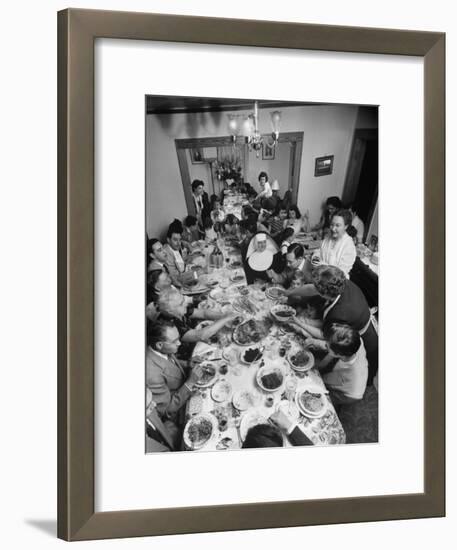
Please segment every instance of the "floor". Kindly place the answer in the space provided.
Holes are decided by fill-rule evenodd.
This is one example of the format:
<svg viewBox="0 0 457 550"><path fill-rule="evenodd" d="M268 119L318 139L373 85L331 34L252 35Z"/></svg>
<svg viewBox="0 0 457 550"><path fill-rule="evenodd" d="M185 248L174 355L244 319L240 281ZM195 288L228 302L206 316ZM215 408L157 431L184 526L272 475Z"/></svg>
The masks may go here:
<svg viewBox="0 0 457 550"><path fill-rule="evenodd" d="M378 441L378 392L375 385L366 388L364 399L350 405L342 406L338 414L346 433L346 443L369 443Z"/></svg>

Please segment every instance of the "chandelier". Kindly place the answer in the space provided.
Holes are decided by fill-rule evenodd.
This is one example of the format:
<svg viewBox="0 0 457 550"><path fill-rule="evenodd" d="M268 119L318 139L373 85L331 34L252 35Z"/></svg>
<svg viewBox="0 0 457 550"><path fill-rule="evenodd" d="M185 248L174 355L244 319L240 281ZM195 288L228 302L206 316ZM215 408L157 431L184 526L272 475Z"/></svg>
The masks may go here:
<svg viewBox="0 0 457 550"><path fill-rule="evenodd" d="M255 150L257 158L262 148L262 145L265 141L269 147L273 147L278 141L279 137L279 129L281 118L281 112L276 110L270 113L272 132L270 136L262 136L259 130L259 125L258 102L254 101L254 111L246 115L236 115L232 114L228 115L228 126L234 147L240 134L245 143L249 145L249 151Z"/></svg>

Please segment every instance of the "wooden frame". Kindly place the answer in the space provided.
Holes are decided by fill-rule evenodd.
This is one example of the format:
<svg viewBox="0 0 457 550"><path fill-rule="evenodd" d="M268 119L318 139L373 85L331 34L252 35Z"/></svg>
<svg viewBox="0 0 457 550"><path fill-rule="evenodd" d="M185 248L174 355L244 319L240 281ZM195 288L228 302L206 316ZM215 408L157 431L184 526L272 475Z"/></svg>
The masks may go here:
<svg viewBox="0 0 457 550"><path fill-rule="evenodd" d="M275 156L276 144L270 145L268 143L264 142L262 144L262 160L274 160Z"/></svg>
<svg viewBox="0 0 457 550"><path fill-rule="evenodd" d="M58 255L58 413L58 536L67 540L75 540L294 526L443 516L445 512L444 357L444 288L445 266L444 254L445 78L445 38L443 33L342 27L288 23L70 9L58 13L58 113ZM306 501L278 502L94 513L94 133L94 43L96 37L320 50L420 56L424 58L425 258L425 302L424 493Z"/></svg>

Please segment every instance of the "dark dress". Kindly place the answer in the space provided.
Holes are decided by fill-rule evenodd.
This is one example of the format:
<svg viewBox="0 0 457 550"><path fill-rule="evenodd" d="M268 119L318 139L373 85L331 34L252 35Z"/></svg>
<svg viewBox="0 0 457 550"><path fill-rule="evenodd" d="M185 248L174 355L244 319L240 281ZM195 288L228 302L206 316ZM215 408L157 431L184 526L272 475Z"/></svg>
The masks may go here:
<svg viewBox="0 0 457 550"><path fill-rule="evenodd" d="M378 335L370 320L370 309L363 293L353 282L348 280L344 290L336 304L324 315L325 322L333 322L346 323L354 329L360 332L368 325L368 327L361 336L364 344L367 356L369 373L368 378L368 385L373 384L373 379L378 370Z"/></svg>

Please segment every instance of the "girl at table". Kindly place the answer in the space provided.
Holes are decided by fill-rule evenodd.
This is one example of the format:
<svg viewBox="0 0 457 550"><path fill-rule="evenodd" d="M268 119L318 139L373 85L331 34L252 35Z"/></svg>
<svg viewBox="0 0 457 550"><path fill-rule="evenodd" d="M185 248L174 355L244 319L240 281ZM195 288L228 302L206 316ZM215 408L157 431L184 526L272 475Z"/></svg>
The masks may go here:
<svg viewBox="0 0 457 550"><path fill-rule="evenodd" d="M239 222L237 217L233 214L228 214L225 220L224 229L225 227L225 234L231 236L236 236L238 237L240 232L239 227Z"/></svg>
<svg viewBox="0 0 457 550"><path fill-rule="evenodd" d="M198 221L196 217L189 214L184 220L184 224L182 236L182 241L184 242L191 243L197 241L202 237L202 233L200 231L198 227Z"/></svg>
<svg viewBox="0 0 457 550"><path fill-rule="evenodd" d="M221 223L223 222L225 218L225 214L222 208L220 199L216 195L212 195L211 198L211 212L210 214L213 224Z"/></svg>
<svg viewBox="0 0 457 550"><path fill-rule="evenodd" d="M302 225L301 215L300 211L296 205L292 205L288 211L288 216L284 223L284 228L291 227L294 229L294 235L301 231Z"/></svg>
<svg viewBox="0 0 457 550"><path fill-rule="evenodd" d="M332 215L330 226L330 234L324 239L318 252L313 255L311 262L314 267L323 264L332 265L341 269L345 274L348 277L357 256L356 249L352 238L348 235L347 230L351 224L352 218L351 213L347 210L339 210Z"/></svg>
<svg viewBox="0 0 457 550"><path fill-rule="evenodd" d="M323 233L327 232L329 228L332 215L338 210L342 209L343 207L341 200L337 196L333 196L327 198L324 211L322 215L318 224L313 227L313 231L322 231Z"/></svg>
<svg viewBox="0 0 457 550"><path fill-rule="evenodd" d="M372 317L370 309L364 295L357 285L347 279L345 273L340 269L334 266L320 265L313 270L312 277L314 286L319 295L326 301L323 317L324 322L332 322L343 323L358 331L364 343L368 362L368 385L371 385L378 369L378 338L376 321ZM325 339L322 330L305 321L294 319L293 323L302 330L305 335L320 340Z"/></svg>

